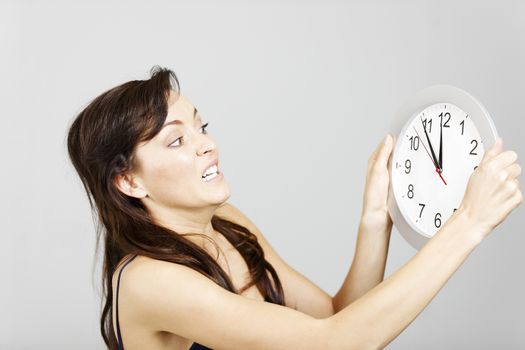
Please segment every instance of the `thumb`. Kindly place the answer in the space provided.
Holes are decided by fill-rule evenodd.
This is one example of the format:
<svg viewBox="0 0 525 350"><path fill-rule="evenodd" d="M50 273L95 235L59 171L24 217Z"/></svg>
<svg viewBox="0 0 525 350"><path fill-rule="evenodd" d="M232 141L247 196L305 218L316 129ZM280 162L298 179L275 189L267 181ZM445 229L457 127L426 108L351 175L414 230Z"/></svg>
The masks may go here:
<svg viewBox="0 0 525 350"><path fill-rule="evenodd" d="M499 137L498 137L492 147L486 151L482 159L482 162L487 161L493 158L497 155L502 151L502 139Z"/></svg>
<svg viewBox="0 0 525 350"><path fill-rule="evenodd" d="M377 157L377 162L381 165L386 165L389 156L392 150L393 146L393 136L388 133L383 141L382 145L379 151L379 153Z"/></svg>

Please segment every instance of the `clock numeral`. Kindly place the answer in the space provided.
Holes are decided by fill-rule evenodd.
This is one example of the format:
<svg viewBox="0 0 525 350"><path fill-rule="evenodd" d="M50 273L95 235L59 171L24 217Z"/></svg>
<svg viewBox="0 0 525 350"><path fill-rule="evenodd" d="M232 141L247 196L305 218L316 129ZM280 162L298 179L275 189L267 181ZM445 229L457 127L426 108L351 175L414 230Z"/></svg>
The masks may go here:
<svg viewBox="0 0 525 350"><path fill-rule="evenodd" d="M477 148L478 144L478 141L474 139L474 140L471 141L471 144L475 143L473 144L475 144L473 148L470 152L470 155L477 155L477 153L473 151Z"/></svg>
<svg viewBox="0 0 525 350"><path fill-rule="evenodd" d="M474 169L474 171L479 167L477 166L475 166Z"/></svg>
<svg viewBox="0 0 525 350"><path fill-rule="evenodd" d="M457 210L457 208L454 208L453 211L454 214Z"/></svg>
<svg viewBox="0 0 525 350"><path fill-rule="evenodd" d="M441 225L441 215L438 211L438 214L437 212L435 216L435 220L434 222L436 227L439 228Z"/></svg>
<svg viewBox="0 0 525 350"><path fill-rule="evenodd" d="M465 134L464 133L464 129L465 123L464 125L465 120L463 120L460 124L462 127L461 135Z"/></svg>
<svg viewBox="0 0 525 350"><path fill-rule="evenodd" d="M439 116L441 119L441 124L439 124L443 127L451 127L448 124L449 120L450 122L451 114L448 112L447 112L444 114L445 118L448 116L448 118L443 125L443 113L440 113Z"/></svg>
<svg viewBox="0 0 525 350"><path fill-rule="evenodd" d="M413 150L418 150L420 141L418 136L413 136L409 138L410 142L410 149Z"/></svg>
<svg viewBox="0 0 525 350"><path fill-rule="evenodd" d="M411 169L411 163L410 159L407 159L405 162L405 173L408 174L410 173Z"/></svg>
<svg viewBox="0 0 525 350"><path fill-rule="evenodd" d="M424 207L425 209L425 204L421 203L419 203L419 206L421 206L420 215L419 213L419 218L421 218Z"/></svg>
<svg viewBox="0 0 525 350"><path fill-rule="evenodd" d="M432 125L432 119L428 120L428 126L429 124L428 132L431 133ZM425 129L427 129L427 119L425 118L422 122Z"/></svg>
<svg viewBox="0 0 525 350"><path fill-rule="evenodd" d="M409 184L408 188L408 192L407 194L408 198L412 199L414 196L414 188L413 184Z"/></svg>

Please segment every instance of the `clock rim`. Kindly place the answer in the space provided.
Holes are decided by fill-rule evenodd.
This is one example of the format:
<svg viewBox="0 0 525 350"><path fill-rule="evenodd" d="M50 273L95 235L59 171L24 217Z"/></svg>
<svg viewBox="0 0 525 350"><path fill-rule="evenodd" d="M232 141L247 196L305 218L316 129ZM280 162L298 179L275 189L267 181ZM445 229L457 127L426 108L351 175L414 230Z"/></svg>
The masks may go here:
<svg viewBox="0 0 525 350"><path fill-rule="evenodd" d="M495 125L487 109L473 95L458 87L446 84L439 84L424 88L410 98L397 112L394 120L399 124L391 129L394 135L398 136L393 149L392 160L389 164L389 171L390 183L387 204L388 209L394 225L398 231L409 244L417 250L421 249L432 237L427 235L405 218L399 205L392 186L392 178L394 162L398 155L402 138L414 117L427 107L437 103L451 103L467 113L477 128L484 145L485 150L490 148L496 140L498 135Z"/></svg>

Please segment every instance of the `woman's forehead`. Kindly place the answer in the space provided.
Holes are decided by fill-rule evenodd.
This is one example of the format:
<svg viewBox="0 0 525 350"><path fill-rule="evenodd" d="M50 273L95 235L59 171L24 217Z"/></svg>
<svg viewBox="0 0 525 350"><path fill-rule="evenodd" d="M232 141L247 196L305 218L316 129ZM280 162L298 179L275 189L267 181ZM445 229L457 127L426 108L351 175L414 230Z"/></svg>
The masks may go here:
<svg viewBox="0 0 525 350"><path fill-rule="evenodd" d="M170 94L168 101L168 113L166 118L166 122L176 119L182 119L190 121L192 120L195 113L195 109L193 105L185 95L181 94L177 95L173 90Z"/></svg>

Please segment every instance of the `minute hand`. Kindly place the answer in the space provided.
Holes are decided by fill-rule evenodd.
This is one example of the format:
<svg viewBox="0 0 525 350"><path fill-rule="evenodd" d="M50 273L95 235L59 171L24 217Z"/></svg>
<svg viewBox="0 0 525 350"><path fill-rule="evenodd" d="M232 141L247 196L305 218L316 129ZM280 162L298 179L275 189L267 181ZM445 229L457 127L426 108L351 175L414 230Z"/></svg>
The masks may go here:
<svg viewBox="0 0 525 350"><path fill-rule="evenodd" d="M426 131L425 125L423 123L423 127L431 152L434 164L436 168L436 169L440 169L440 167L439 163L437 159L434 151L429 137L427 132Z"/></svg>
<svg viewBox="0 0 525 350"><path fill-rule="evenodd" d="M443 170L443 162L442 158L443 144L443 125L441 122L440 127L440 143L439 154L439 158L438 160L440 172L444 171Z"/></svg>

